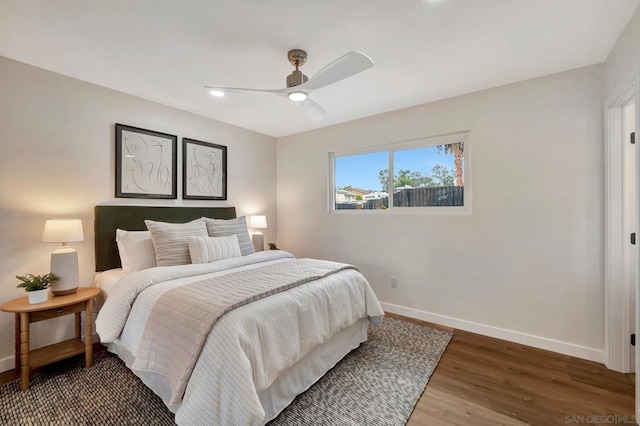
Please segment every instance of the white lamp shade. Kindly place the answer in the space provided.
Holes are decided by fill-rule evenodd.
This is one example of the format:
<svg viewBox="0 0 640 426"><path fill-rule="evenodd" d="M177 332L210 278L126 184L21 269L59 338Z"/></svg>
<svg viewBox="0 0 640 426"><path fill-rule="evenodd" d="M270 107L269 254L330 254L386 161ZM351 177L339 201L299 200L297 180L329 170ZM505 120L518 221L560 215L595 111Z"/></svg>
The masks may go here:
<svg viewBox="0 0 640 426"><path fill-rule="evenodd" d="M62 243L80 241L84 240L82 221L79 219L53 219L46 221L42 238L42 242L55 242Z"/></svg>
<svg viewBox="0 0 640 426"><path fill-rule="evenodd" d="M266 229L267 225L266 216L262 215L253 215L255 216L250 216L248 227L254 229Z"/></svg>

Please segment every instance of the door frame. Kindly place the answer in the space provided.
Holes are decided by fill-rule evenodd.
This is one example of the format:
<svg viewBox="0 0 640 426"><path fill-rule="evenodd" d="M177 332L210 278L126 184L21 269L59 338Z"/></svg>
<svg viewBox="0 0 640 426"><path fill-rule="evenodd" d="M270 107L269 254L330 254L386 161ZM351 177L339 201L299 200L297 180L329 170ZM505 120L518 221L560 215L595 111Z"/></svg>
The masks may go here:
<svg viewBox="0 0 640 426"><path fill-rule="evenodd" d="M628 236L624 234L623 183L623 144L628 142L623 130L623 120L624 108L635 96L636 110L636 130L638 126L640 92L640 66L637 66L632 78L618 94L606 102L604 110L605 138L605 329L605 365L612 370L626 373L632 371L633 361L629 350L630 336L636 330L632 330L628 299L630 288L629 283L625 281L624 246L629 243ZM640 149L636 149L636 164L640 166L637 161ZM636 300L636 307L640 306Z"/></svg>

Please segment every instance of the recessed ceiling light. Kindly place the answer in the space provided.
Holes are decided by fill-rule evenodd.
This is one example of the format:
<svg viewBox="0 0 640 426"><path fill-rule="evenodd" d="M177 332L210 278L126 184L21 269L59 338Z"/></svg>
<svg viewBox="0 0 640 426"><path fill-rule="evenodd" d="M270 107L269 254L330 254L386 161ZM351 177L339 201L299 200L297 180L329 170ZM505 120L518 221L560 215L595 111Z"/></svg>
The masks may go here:
<svg viewBox="0 0 640 426"><path fill-rule="evenodd" d="M288 94L288 98L292 101L298 102L306 100L308 96L307 95L306 93L299 91L295 91L297 92L292 92Z"/></svg>
<svg viewBox="0 0 640 426"><path fill-rule="evenodd" d="M210 91L210 94L215 97L224 97L225 95L223 91L215 89L214 89Z"/></svg>

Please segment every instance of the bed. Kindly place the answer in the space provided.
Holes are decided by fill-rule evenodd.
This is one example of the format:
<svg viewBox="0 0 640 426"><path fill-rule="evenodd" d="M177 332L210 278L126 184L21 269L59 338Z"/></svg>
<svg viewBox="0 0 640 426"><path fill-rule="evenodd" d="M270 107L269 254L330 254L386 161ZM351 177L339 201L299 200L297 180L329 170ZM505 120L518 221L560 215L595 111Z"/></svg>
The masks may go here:
<svg viewBox="0 0 640 426"><path fill-rule="evenodd" d="M179 425L221 424L261 425L270 421L352 350L366 340L368 323L378 324L383 318L382 308L366 280L358 271L349 265L306 259L296 259L286 251L264 251L206 263L153 267L126 274L122 270L115 238L116 230L145 231L145 220L174 223L184 223L203 217L232 220L236 217L234 208L95 206L96 285L102 289L101 307L96 320L96 329L102 341L150 388L164 400ZM256 287L256 293L269 295L231 308L217 308L247 289ZM274 284L281 279L290 280L293 284ZM207 330L207 316L215 318ZM314 272L303 277L301 271Z"/></svg>

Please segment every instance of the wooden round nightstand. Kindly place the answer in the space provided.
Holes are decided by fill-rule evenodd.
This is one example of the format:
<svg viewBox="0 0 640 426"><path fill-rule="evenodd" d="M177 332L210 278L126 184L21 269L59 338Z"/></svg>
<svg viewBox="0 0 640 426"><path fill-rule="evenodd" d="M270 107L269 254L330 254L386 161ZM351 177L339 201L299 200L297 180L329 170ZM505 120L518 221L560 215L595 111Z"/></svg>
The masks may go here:
<svg viewBox="0 0 640 426"><path fill-rule="evenodd" d="M47 302L36 304L29 304L28 296L15 299L2 305L0 310L7 312L15 313L15 368L21 379L20 387L23 391L29 389L29 379L31 369L58 361L78 354L85 353L85 363L87 368L91 366L93 359L92 336L92 299L101 292L98 288L81 287L73 294L52 297L51 293ZM30 351L29 346L29 327L30 323L67 315L75 313L75 338ZM85 311L85 343L81 339L81 311Z"/></svg>

